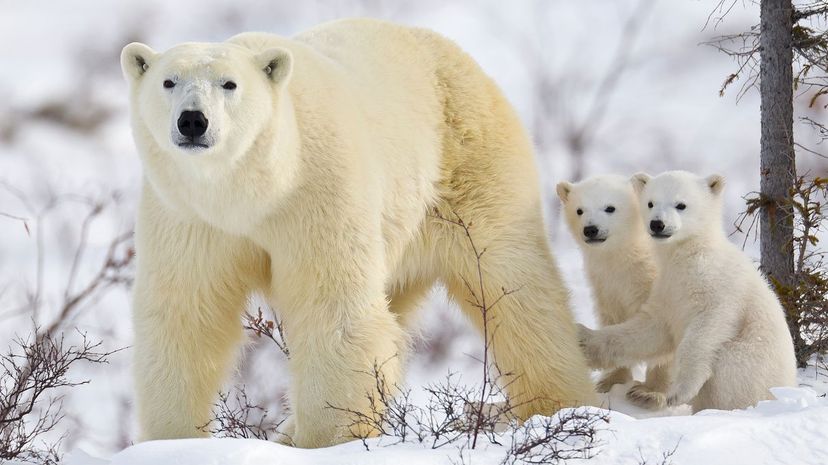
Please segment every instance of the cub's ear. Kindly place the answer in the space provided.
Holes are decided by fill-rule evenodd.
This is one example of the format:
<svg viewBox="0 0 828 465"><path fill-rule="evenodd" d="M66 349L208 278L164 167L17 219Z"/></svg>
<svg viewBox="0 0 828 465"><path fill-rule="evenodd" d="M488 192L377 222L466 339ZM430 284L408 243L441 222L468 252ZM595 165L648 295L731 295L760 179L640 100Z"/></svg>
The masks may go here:
<svg viewBox="0 0 828 465"><path fill-rule="evenodd" d="M560 199L563 203L566 203L571 192L573 187L571 183L564 181L557 184L556 189L557 194Z"/></svg>
<svg viewBox="0 0 828 465"><path fill-rule="evenodd" d="M291 53L287 50L283 48L272 48L258 54L255 57L256 63L269 80L276 84L282 85L287 83L292 73L293 63L293 58Z"/></svg>
<svg viewBox="0 0 828 465"><path fill-rule="evenodd" d="M158 54L147 45L138 42L134 42L129 44L122 49L120 60L123 73L127 80L131 82L139 80L147 71Z"/></svg>
<svg viewBox="0 0 828 465"><path fill-rule="evenodd" d="M630 181L636 193L640 193L648 182L651 180L651 176L645 173L641 172L635 174L631 177Z"/></svg>
<svg viewBox="0 0 828 465"><path fill-rule="evenodd" d="M723 190L725 185L725 180L723 176L716 174L708 176L709 177L705 178L705 182L708 187L713 194L716 195L720 194Z"/></svg>

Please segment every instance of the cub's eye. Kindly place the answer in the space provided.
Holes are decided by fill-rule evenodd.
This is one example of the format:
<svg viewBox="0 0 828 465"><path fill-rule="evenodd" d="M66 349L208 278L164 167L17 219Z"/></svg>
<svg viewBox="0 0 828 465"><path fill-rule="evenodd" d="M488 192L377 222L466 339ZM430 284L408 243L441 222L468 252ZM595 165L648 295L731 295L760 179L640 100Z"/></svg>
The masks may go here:
<svg viewBox="0 0 828 465"><path fill-rule="evenodd" d="M175 83L171 80L168 79L163 82L163 87L169 89L174 87L175 85Z"/></svg>
<svg viewBox="0 0 828 465"><path fill-rule="evenodd" d="M648 202L648 208L652 209L653 208L653 204L650 200L650 202Z"/></svg>
<svg viewBox="0 0 828 465"><path fill-rule="evenodd" d="M579 208L579 209L576 210L577 215L579 216L583 214L583 210Z"/></svg>
<svg viewBox="0 0 828 465"><path fill-rule="evenodd" d="M228 90L232 90L236 89L237 86L235 82L231 81L227 81L222 85L223 89Z"/></svg>
<svg viewBox="0 0 828 465"><path fill-rule="evenodd" d="M607 206L604 211L607 213L612 213L617 209L613 206Z"/></svg>
<svg viewBox="0 0 828 465"><path fill-rule="evenodd" d="M678 203L676 206L677 209L680 210L685 210L686 208L686 204L682 203Z"/></svg>

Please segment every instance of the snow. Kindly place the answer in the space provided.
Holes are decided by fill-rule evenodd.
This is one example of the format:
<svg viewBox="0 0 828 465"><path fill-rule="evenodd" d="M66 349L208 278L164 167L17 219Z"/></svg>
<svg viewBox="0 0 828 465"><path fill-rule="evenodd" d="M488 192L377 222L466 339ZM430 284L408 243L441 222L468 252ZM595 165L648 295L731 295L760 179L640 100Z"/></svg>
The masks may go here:
<svg viewBox="0 0 828 465"><path fill-rule="evenodd" d="M614 410L591 409L597 414L608 414L608 422L598 426L597 447L589 460L571 459L564 463L616 464L671 463L686 465L757 465L761 464L822 465L828 462L826 423L828 417L827 378L801 370L800 382L820 386L821 394L809 387L772 389L775 400L762 401L756 407L732 411L709 410L690 415L639 418ZM164 464L187 465L290 465L294 464L341 465L429 465L466 463L481 465L499 465L507 455L507 447L515 433L510 430L498 436L498 444L486 443L473 450L452 445L437 449L414 443L395 444L391 438L376 438L368 441L369 451L358 441L322 449L306 450L254 439L194 439L145 442L128 448L105 460L92 457L79 450L69 456L65 465L149 465ZM618 385L612 394L624 391Z"/></svg>

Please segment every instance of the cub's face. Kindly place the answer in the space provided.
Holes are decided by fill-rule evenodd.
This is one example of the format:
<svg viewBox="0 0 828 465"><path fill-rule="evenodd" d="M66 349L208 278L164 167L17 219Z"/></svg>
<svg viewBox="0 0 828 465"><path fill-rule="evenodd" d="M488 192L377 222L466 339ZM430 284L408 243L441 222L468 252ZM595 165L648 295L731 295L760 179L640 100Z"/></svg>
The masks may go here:
<svg viewBox="0 0 828 465"><path fill-rule="evenodd" d="M606 175L593 177L577 183L560 182L556 189L564 207L566 220L573 236L579 243L589 247L601 248L622 245L627 242L631 234L641 234L640 222L636 196L628 179L620 176Z"/></svg>
<svg viewBox="0 0 828 465"><path fill-rule="evenodd" d="M153 144L171 157L186 157L191 156L232 158L248 149L265 126L271 124L276 100L290 75L292 63L290 53L283 49L274 49L258 54L233 44L185 44L177 46L164 53L157 53L145 45L133 42L123 49L121 59L123 72L130 84L133 121L136 131L144 129L150 134Z"/></svg>
<svg viewBox="0 0 828 465"><path fill-rule="evenodd" d="M641 173L633 176L632 181L638 196L643 222L649 234L659 243L675 242L710 231L710 228L720 228L721 214L721 195L724 185L723 176L715 175L704 178L688 172L680 171L669 171L654 177Z"/></svg>

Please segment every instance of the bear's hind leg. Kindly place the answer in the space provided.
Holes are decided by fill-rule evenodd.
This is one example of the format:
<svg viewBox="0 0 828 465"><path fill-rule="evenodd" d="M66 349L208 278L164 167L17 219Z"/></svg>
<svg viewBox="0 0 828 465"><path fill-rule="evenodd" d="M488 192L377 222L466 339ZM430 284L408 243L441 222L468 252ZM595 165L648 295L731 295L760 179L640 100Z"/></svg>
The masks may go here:
<svg viewBox="0 0 828 465"><path fill-rule="evenodd" d="M724 410L741 409L756 405L761 400L771 399L772 395L769 388L785 384L778 376L778 365L774 363L774 355L763 351L762 340L757 338L752 340L739 339L725 343L714 364L712 374L691 403L694 413L706 409L720 409ZM768 356L756 356L764 353Z"/></svg>
<svg viewBox="0 0 828 465"><path fill-rule="evenodd" d="M515 220L514 230L493 230L482 223L470 227L470 234L475 241L478 253L485 251L478 261L462 229L457 226L442 224L443 234L455 234L445 243L448 247L444 252L447 258L444 279L449 293L480 330L484 330L484 320L481 308L484 298L487 306L485 330L488 334L490 351L499 371L507 377L504 381L518 416L525 419L534 414L551 414L563 407L588 404L595 405L595 394L584 357L577 341L577 332L568 302L568 292L549 252L540 221L530 221L522 227ZM483 282L484 293L480 288L480 278Z"/></svg>

